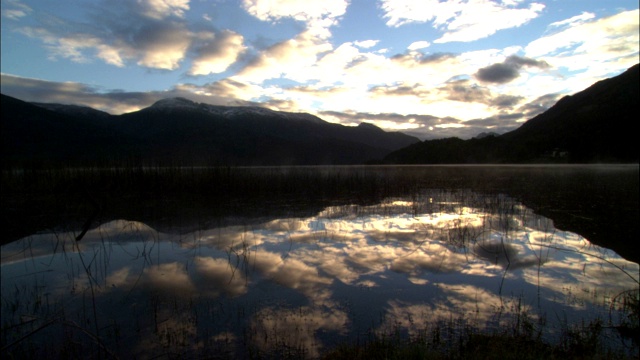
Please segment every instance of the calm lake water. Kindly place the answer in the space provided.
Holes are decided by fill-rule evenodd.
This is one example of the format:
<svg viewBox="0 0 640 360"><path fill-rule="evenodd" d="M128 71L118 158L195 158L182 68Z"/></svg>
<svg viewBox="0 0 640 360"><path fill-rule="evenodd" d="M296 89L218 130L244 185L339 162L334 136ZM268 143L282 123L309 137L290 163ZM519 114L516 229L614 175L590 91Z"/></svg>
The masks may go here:
<svg viewBox="0 0 640 360"><path fill-rule="evenodd" d="M329 199L298 211L305 199L294 196L268 205L276 208L248 216L215 212L215 217L204 212L192 221L141 221L149 216L110 219L98 217L78 242L82 228L40 231L2 246L2 353L32 356L150 358L158 357L247 357L259 355L295 354L314 359L339 344L363 341L375 335L412 336L439 331L444 338L469 329L490 333L539 330L544 338L556 342L568 329L600 319L605 327L604 336L612 346L637 354L637 345L620 336L614 328L626 319L621 301L625 292L638 290L639 267L631 255L624 257L566 228L575 227L585 234L598 232L600 241L608 236L601 231L609 228L618 243L637 242L638 238L619 239L625 228L637 225L637 212L626 220L591 212L593 207L615 205L616 199L626 199L621 208L637 207L638 166L606 168L582 167L559 173L559 168L518 168L503 172L483 166L464 171L472 172L414 183L410 191L365 201L345 198ZM417 167L402 169L403 176L413 172L419 180L436 170ZM484 176L481 188L459 179ZM553 185L531 186L538 179L554 179ZM567 221L581 216L589 226ZM341 169L343 178L351 170ZM455 183L443 187L448 178Z"/></svg>

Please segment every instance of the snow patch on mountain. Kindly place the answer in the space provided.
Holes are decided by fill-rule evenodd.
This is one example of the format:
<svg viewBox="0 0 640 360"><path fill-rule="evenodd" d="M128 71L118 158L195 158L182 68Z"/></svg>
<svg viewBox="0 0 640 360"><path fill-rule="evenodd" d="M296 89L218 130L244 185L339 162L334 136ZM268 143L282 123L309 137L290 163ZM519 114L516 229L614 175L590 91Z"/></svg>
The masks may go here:
<svg viewBox="0 0 640 360"><path fill-rule="evenodd" d="M164 111L183 110L194 110L206 112L213 115L220 116L226 119L231 119L248 116L271 117L277 117L294 121L305 121L320 124L325 122L325 121L313 115L305 113L292 113L272 110L267 108L256 106L229 106L213 105L202 103L197 103L188 99L180 97L174 97L160 100L154 103L150 108L156 110Z"/></svg>
<svg viewBox="0 0 640 360"><path fill-rule="evenodd" d="M180 97L175 97L171 98L167 98L157 101L149 108L161 110L182 109L197 109L198 104L188 99Z"/></svg>

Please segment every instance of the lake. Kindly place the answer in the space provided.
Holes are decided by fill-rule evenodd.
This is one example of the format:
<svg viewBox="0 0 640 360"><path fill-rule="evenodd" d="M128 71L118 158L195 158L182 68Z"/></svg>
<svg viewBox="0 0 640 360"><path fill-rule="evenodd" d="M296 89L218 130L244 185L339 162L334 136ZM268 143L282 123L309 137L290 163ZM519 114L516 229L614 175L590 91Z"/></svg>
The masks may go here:
<svg viewBox="0 0 640 360"><path fill-rule="evenodd" d="M638 240L638 165L522 166L462 166L169 169L78 169L3 172L3 214L6 233L2 248L2 350L3 356L71 358L224 358L289 357L317 358L341 344L359 344L378 337L426 338L439 347L453 346L465 333L524 334L552 342L566 341L568 334L598 327L601 344L626 355L637 355L639 345L618 330L637 320L639 265L634 245Z"/></svg>

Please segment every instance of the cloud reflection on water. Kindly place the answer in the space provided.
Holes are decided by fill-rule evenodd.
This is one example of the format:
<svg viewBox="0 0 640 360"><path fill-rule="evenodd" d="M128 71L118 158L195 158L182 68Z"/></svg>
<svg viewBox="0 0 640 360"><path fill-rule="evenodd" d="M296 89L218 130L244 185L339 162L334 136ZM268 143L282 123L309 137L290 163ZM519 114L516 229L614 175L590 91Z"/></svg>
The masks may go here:
<svg viewBox="0 0 640 360"><path fill-rule="evenodd" d="M155 332L156 340L140 339L135 348L147 350L164 345L161 334L180 328L187 338L198 338L199 329L189 312L215 299L226 304L250 304L249 320L237 319L235 326L217 324L208 341L224 334L226 339L245 339L238 329L248 325L251 344L265 352L275 344L268 339L278 338L280 345L305 348L312 356L320 353L323 333L348 334L349 325L359 329L377 322L376 331L386 332L399 327L412 335L427 323L459 317L478 327L504 325L513 312L526 311L533 319L537 316L535 308L561 306L551 312L586 310L574 316L588 316L591 309L623 290L637 287L638 265L622 259L611 251L597 247L575 234L556 230L549 221L505 196L485 197L469 192L433 192L409 199L389 199L378 205L328 207L315 216L304 218L283 218L262 223L206 229L179 235L158 232L139 222L122 220L112 221L88 232L81 242L75 242L73 233L37 234L2 247L2 287L30 281L24 274L35 274L44 271L40 277L62 297L82 293L69 290L69 286L87 289L95 283L94 295L106 304L124 293L172 298L191 304L175 315L165 308L159 310L165 321ZM82 269L77 259L79 250L91 265L92 281ZM368 303L374 313L358 319L353 313L364 314L360 309L348 307ZM375 317L381 312L385 313L381 320Z"/></svg>

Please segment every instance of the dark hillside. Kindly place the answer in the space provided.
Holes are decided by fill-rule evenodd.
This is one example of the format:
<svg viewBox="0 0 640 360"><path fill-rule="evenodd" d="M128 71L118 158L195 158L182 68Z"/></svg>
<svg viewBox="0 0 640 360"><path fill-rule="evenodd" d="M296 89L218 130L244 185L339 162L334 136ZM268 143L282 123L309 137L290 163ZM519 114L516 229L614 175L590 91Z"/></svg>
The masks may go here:
<svg viewBox="0 0 640 360"><path fill-rule="evenodd" d="M574 95L565 97L545 112L531 119L515 130L499 136L489 136L464 141L459 139L445 139L425 141L391 153L383 161L387 163L433 164L444 163L629 163L638 162L637 135L635 128L640 114L639 65L635 65L621 75L601 81Z"/></svg>
<svg viewBox="0 0 640 360"><path fill-rule="evenodd" d="M571 96L564 97L554 106L547 111L526 122L519 128L501 137L514 145L518 158L527 159L549 153L556 149L566 153L568 162L633 162L638 160L636 125L640 114L640 83L639 66L637 65L616 77L600 81L583 91Z"/></svg>
<svg viewBox="0 0 640 360"><path fill-rule="evenodd" d="M56 112L1 94L1 121L3 166L7 166L17 163L34 165L80 163L102 161L108 158L125 155L121 152L131 144L130 140L122 137L115 131L96 123L88 122L85 118ZM111 145L116 141L120 144L116 149Z"/></svg>

